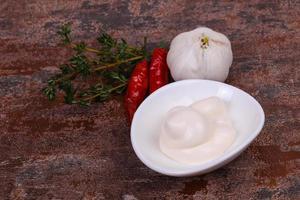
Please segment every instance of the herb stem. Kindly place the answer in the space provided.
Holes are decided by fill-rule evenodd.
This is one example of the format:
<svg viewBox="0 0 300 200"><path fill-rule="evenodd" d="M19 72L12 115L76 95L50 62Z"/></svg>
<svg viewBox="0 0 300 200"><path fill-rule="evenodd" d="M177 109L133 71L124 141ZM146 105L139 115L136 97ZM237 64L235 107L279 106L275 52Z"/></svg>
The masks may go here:
<svg viewBox="0 0 300 200"><path fill-rule="evenodd" d="M108 90L108 93L110 93L118 89L127 85L127 81L126 83L123 83L119 85ZM99 93L97 94L96 94L87 98L84 98L83 101L88 101L93 99L103 94Z"/></svg>
<svg viewBox="0 0 300 200"><path fill-rule="evenodd" d="M93 69L93 71L98 71L106 69L117 66L121 64L133 61L138 60L143 58L143 56L135 56L137 57L133 57L122 61L117 61L119 62L114 63L99 67ZM78 74L78 72L74 72L74 73L66 75L60 78L55 80L55 82L56 84L61 82L62 81L70 78L71 79L75 78Z"/></svg>
<svg viewBox="0 0 300 200"><path fill-rule="evenodd" d="M103 54L103 52L94 48L89 47L85 47L85 50L90 52L99 54ZM138 54L134 54L132 51L136 50L138 48L136 48L129 46L128 47L128 51L130 51L132 55L136 55ZM76 46L76 44L72 43L70 43L70 46L73 48L77 47Z"/></svg>
<svg viewBox="0 0 300 200"><path fill-rule="evenodd" d="M87 51L96 53L100 54L102 52L98 50L93 48L87 47L84 49L87 50Z"/></svg>
<svg viewBox="0 0 300 200"><path fill-rule="evenodd" d="M93 71L97 71L101 70L106 69L117 66L121 64L133 61L138 60L143 58L143 56L136 56L125 60L119 61L118 61L115 63L110 64L103 66L98 67L93 69Z"/></svg>

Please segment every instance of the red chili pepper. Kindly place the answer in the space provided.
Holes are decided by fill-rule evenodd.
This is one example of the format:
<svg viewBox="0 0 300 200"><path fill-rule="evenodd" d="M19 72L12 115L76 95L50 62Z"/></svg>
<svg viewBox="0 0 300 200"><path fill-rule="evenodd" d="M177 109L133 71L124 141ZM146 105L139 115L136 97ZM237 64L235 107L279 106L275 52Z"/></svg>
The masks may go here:
<svg viewBox="0 0 300 200"><path fill-rule="evenodd" d="M150 81L149 92L151 93L158 89L159 88L167 84L168 82L168 75L169 71L166 60L167 54L167 50L163 48L155 48L152 54L150 68Z"/></svg>
<svg viewBox="0 0 300 200"><path fill-rule="evenodd" d="M136 66L132 73L128 83L127 90L125 96L125 106L127 113L128 118L130 122L131 122L135 112L136 111L138 107L144 99L148 90L148 84L149 86L148 79L148 65L146 60L142 60L144 61L139 62Z"/></svg>

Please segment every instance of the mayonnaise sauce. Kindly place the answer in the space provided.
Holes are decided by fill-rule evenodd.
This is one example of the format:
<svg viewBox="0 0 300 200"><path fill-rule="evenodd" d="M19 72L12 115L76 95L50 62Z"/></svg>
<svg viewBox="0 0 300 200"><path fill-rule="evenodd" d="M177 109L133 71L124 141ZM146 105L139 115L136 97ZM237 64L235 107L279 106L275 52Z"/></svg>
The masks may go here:
<svg viewBox="0 0 300 200"><path fill-rule="evenodd" d="M193 164L199 164L216 158L223 154L230 146L235 141L236 131L233 126L225 104L222 100L217 97L210 97L206 99L198 101L187 107L183 106L174 107L167 113L161 127L160 142L160 148L162 152L172 159L182 163Z"/></svg>

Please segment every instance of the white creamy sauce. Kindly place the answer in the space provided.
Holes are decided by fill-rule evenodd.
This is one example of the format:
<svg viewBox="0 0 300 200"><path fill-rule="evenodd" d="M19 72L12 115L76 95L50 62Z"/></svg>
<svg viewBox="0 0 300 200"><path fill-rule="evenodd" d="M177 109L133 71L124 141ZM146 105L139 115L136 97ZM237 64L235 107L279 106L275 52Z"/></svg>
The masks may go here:
<svg viewBox="0 0 300 200"><path fill-rule="evenodd" d="M223 154L230 146L234 142L236 135L236 131L230 119L230 117L225 104L219 97L210 97L206 99L198 101L187 107L185 106L180 106L172 108L166 115L161 128L160 141L160 148L162 152L172 159L182 163L193 164L199 164L216 158Z"/></svg>

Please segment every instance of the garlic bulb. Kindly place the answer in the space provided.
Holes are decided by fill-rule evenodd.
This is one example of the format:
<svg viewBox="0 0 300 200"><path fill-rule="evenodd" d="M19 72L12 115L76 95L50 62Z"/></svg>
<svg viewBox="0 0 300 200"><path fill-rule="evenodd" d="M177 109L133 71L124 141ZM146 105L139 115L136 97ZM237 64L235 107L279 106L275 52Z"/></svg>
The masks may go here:
<svg viewBox="0 0 300 200"><path fill-rule="evenodd" d="M204 27L200 27L191 31L182 33L178 35L172 40L169 51L167 57L167 63L169 67L171 74L175 81L186 79L206 79L220 81L224 82L228 75L231 64L233 59L230 41L226 36L211 29Z"/></svg>

